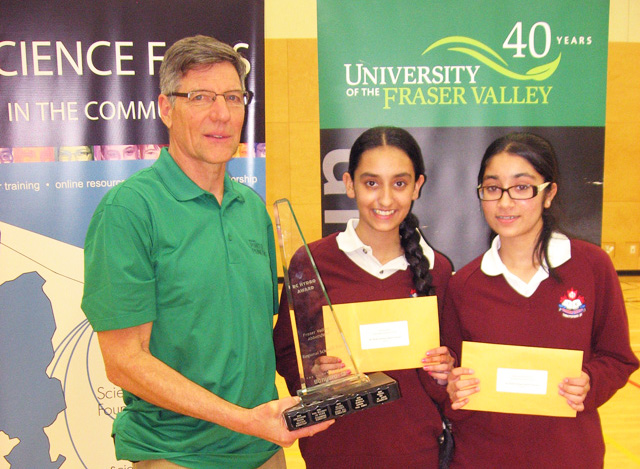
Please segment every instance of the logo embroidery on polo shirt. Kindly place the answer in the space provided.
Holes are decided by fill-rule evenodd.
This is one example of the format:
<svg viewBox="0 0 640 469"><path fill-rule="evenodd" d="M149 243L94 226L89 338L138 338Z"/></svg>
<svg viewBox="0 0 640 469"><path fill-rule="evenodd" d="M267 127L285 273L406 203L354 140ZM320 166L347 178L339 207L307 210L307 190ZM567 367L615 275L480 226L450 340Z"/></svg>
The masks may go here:
<svg viewBox="0 0 640 469"><path fill-rule="evenodd" d="M568 293L560 298L559 311L562 312L563 317L570 318L580 318L586 310L586 305L584 302L584 297L579 295L577 290L571 289L566 292Z"/></svg>
<svg viewBox="0 0 640 469"><path fill-rule="evenodd" d="M265 256L267 255L264 245L254 240L250 239L249 238L248 243L254 253L255 254Z"/></svg>

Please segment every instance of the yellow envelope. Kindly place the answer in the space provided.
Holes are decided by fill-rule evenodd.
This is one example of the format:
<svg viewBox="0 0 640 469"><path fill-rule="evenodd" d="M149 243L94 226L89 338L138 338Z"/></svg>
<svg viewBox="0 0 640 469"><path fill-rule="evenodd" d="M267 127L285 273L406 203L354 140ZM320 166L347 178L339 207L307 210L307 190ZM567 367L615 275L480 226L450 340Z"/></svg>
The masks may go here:
<svg viewBox="0 0 640 469"><path fill-rule="evenodd" d="M426 351L440 346L437 300L436 296L421 297L332 305L359 372L365 373L388 370L419 368ZM349 363L348 356L343 345L338 327L328 306L323 306L327 356L339 356L345 364Z"/></svg>
<svg viewBox="0 0 640 469"><path fill-rule="evenodd" d="M462 367L474 369L475 374L468 377L480 379L480 392L469 396L469 402L463 409L508 413L568 417L576 417L576 412L567 403L565 398L558 394L558 386L565 377L579 377L582 369L583 351L493 344L464 341L462 345Z"/></svg>

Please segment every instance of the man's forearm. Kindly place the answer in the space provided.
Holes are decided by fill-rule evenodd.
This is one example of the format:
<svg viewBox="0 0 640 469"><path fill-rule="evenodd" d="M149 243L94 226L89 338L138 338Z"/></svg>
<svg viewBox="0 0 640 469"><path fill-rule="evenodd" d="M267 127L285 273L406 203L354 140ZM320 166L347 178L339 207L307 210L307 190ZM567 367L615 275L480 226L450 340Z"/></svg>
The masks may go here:
<svg viewBox="0 0 640 469"><path fill-rule="evenodd" d="M99 332L98 336L109 380L149 403L178 413L217 424L237 432L252 435L283 446L290 446L298 438L312 435L331 426L332 421L290 432L286 427L281 413L298 402L298 398L291 397L265 403L252 409L245 409L223 399L182 375L152 355L148 348L148 344L152 325L150 323L128 329Z"/></svg>

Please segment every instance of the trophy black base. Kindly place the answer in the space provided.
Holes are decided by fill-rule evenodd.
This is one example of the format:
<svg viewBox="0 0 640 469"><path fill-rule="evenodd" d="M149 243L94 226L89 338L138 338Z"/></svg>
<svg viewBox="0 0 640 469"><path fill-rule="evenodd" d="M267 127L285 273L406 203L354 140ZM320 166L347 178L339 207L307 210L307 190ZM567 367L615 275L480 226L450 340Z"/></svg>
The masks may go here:
<svg viewBox="0 0 640 469"><path fill-rule="evenodd" d="M289 430L294 430L320 423L326 420L335 419L359 411L375 407L396 400L402 396L397 382L384 373L377 372L369 374L369 381L347 386L340 389L329 386L305 395L299 404L284 411L284 417Z"/></svg>

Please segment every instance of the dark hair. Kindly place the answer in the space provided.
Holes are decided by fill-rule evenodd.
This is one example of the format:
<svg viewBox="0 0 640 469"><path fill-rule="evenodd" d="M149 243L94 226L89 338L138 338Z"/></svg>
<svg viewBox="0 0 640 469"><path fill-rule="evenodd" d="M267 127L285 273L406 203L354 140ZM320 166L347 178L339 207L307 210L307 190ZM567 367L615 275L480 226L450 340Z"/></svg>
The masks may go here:
<svg viewBox="0 0 640 469"><path fill-rule="evenodd" d="M543 177L544 181L559 184L559 173L557 157L551 143L539 135L526 132L513 132L497 139L489 145L484 154L478 175L478 184L482 183L487 164L494 155L504 152L522 157ZM532 258L544 267L546 262L546 269L552 277L557 280L558 276L549 261L548 248L552 233L556 231L560 231L559 200L557 193L550 208L543 208L542 218L543 226L535 245ZM549 191L552 185L548 185L544 190Z"/></svg>
<svg viewBox="0 0 640 469"><path fill-rule="evenodd" d="M392 127L375 127L367 130L358 137L350 149L348 172L353 180L362 155L365 151L384 146L392 146L404 152L412 162L416 181L420 175L426 177L424 163L420 147L411 134L402 128ZM432 281L429 261L425 256L420 245L419 219L410 211L400 225L400 243L413 274L413 282L418 296L434 295L435 291L431 285Z"/></svg>

